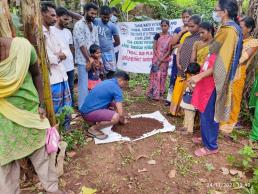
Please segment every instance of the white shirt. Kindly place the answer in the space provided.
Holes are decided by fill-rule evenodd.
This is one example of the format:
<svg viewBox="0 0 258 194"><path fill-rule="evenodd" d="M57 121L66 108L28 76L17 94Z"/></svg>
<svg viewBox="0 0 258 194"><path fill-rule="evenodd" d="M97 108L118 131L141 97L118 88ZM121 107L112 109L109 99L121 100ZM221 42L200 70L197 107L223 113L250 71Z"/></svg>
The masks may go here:
<svg viewBox="0 0 258 194"><path fill-rule="evenodd" d="M91 32L84 18L83 18L77 22L74 27L73 32L74 41L75 53L75 63L77 64L84 65L86 64L86 60L83 54L80 49L81 46L83 46L88 49L89 49L92 44L96 44L99 45L98 31L97 27L92 24L94 23L91 23L93 29Z"/></svg>
<svg viewBox="0 0 258 194"><path fill-rule="evenodd" d="M50 64L50 83L51 85L63 82L63 81L67 81L68 78L63 61L60 61L58 54L60 51L64 53L67 57L69 52L69 50L68 52L65 46L64 46L62 42L61 42L57 39L52 31L52 27L51 26L49 30L44 26L43 27L43 31L45 39L45 44L48 57Z"/></svg>
<svg viewBox="0 0 258 194"><path fill-rule="evenodd" d="M60 41L64 43L64 45L69 52L68 56L65 57L67 57L63 62L63 63L65 66L67 72L70 71L74 70L74 62L73 55L70 49L70 45L74 44L73 43L73 39L72 34L69 29L63 28L65 29L60 29L55 26L54 25L51 29L55 35L59 40Z"/></svg>

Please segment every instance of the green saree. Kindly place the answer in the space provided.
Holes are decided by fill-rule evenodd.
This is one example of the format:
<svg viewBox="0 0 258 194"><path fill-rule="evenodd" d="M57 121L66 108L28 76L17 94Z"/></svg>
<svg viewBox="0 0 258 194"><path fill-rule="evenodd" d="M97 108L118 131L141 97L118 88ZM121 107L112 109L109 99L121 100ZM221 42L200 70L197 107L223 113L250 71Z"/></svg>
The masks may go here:
<svg viewBox="0 0 258 194"><path fill-rule="evenodd" d="M46 130L39 129L27 128L16 123L8 119L0 113L0 167L11 162L25 157L31 154L38 149L45 145ZM29 111L34 113L38 112L39 101L38 94L33 82L30 72L28 72L21 86L15 93L10 96L5 98L11 104L20 109ZM30 61L30 65L35 64L37 57L35 49L32 46Z"/></svg>

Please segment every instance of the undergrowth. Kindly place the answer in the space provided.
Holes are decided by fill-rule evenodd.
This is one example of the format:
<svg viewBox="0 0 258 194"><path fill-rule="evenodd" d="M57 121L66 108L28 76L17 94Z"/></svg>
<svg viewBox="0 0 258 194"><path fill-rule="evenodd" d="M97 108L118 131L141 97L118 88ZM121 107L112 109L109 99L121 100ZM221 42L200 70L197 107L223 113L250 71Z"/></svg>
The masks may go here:
<svg viewBox="0 0 258 194"><path fill-rule="evenodd" d="M244 174L251 174L250 184L249 184L243 188L242 189L244 193L249 194L253 194L258 193L258 153L251 148L253 147L248 146L244 146L239 152L237 156L230 155L227 159L231 165L232 166L242 170L246 173Z"/></svg>
<svg viewBox="0 0 258 194"><path fill-rule="evenodd" d="M65 106L56 116L58 121L59 127L59 131L61 135L63 142L64 140L67 144L67 146L66 150L68 151L75 150L79 145L79 147L85 144L86 142L85 135L82 130L73 130L72 132L68 133L66 133L64 126L66 116L67 117L71 117L71 115L74 111L73 108L69 107L70 106Z"/></svg>

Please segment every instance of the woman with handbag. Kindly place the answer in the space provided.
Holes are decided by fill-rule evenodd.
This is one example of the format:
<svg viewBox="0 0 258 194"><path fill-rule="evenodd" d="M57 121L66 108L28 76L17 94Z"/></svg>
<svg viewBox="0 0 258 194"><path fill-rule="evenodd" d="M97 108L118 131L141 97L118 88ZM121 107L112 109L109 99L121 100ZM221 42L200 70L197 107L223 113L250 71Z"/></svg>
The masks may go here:
<svg viewBox="0 0 258 194"><path fill-rule="evenodd" d="M0 37L0 124L0 193L11 194L20 194L20 170L19 159L29 157L41 182L43 187L47 192L47 194L65 194L58 189L58 177L55 168L55 161L50 159L45 146L46 141L47 129L51 129L49 122L45 117L45 113L43 105L43 89L41 77L37 61L37 55L35 50L29 42L29 41L23 38L10 38Z"/></svg>
<svg viewBox="0 0 258 194"><path fill-rule="evenodd" d="M171 59L170 57L171 53L171 51L169 45L170 41L172 37L169 33L169 29L170 25L168 20L162 20L161 23L161 27L162 31L161 33L157 33L154 38L153 52L152 67L151 65L150 80L149 85L147 90L146 95L150 98L154 100L160 100L163 96L165 93L166 78L167 78L169 63Z"/></svg>

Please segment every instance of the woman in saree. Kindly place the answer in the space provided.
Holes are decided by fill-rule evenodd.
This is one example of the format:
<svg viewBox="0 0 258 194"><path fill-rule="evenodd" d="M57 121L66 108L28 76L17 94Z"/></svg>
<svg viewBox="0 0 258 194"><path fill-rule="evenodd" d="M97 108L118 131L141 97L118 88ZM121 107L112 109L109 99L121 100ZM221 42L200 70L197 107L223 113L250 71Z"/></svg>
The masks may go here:
<svg viewBox="0 0 258 194"><path fill-rule="evenodd" d="M199 41L195 42L192 50L191 62L196 63L198 63L202 69L202 67L209 53L209 45L210 43L213 39L215 32L214 28L212 24L208 22L202 22L200 25L200 31L199 29L201 40L202 41ZM186 123L190 123L192 124L188 125L188 130L189 128L191 129L187 131L189 132L190 130L192 134L195 123L197 128L199 128L199 122L198 124L199 118L199 114L196 115L194 110L194 114L189 114L188 112L188 115L192 115L193 116L186 117L186 113L184 116L184 127L177 129L180 131L185 131L187 130Z"/></svg>
<svg viewBox="0 0 258 194"><path fill-rule="evenodd" d="M200 40L199 28L200 22L201 24L201 19L199 16L195 15L189 19L188 24L188 28L191 35L185 38L184 42L179 48L177 54L177 61L178 71L177 78L175 84L171 101L170 110L170 114L173 116L177 116L179 113L180 105L186 86L186 80L184 71L186 70L191 60L192 49L195 42Z"/></svg>
<svg viewBox="0 0 258 194"><path fill-rule="evenodd" d="M212 24L208 22L202 22L200 25L200 29L199 31L201 40L194 43L194 45L192 51L191 62L195 62L199 64L200 64L201 67L204 63L209 53L209 45L213 39L214 37L215 32L214 28Z"/></svg>
<svg viewBox="0 0 258 194"><path fill-rule="evenodd" d="M253 18L249 17L244 17L240 22L240 26L242 30L243 34L243 48L241 57L239 61L240 66L237 71L236 74L233 85L233 106L230 115L229 120L226 122L222 122L220 125L220 130L225 134L229 134L232 132L238 121L239 113L240 115L241 103L244 89L245 85L247 68L249 72L253 70L249 68L249 65L254 57L257 51L258 47L258 40L251 36L252 33L255 28L255 22Z"/></svg>
<svg viewBox="0 0 258 194"><path fill-rule="evenodd" d="M200 111L201 121L200 123L201 127L201 138L193 138L195 143L203 143L203 147L196 150L195 155L199 157L218 153L218 146L217 142L219 129L219 122L228 120L231 108L232 100L232 90L231 90L238 67L242 49L242 33L240 28L237 24L238 5L235 0L219 0L215 10L213 13L213 17L215 21L222 23L214 39L210 44L209 54L207 60L207 64L204 64L203 71L199 74L190 78L188 81L189 86L196 85L191 103ZM209 78L210 82L203 81L207 78Z"/></svg>
<svg viewBox="0 0 258 194"><path fill-rule="evenodd" d="M162 20L161 22L161 26L162 32L155 35L153 49L154 53L152 61L152 65L150 75L150 80L148 88L146 94L148 97L154 100L158 100L164 96L165 90L166 80L168 72L169 63L171 59L170 57L171 53L169 45L171 39L171 35L170 35L168 30L169 30L170 25L168 20Z"/></svg>
<svg viewBox="0 0 258 194"><path fill-rule="evenodd" d="M47 192L47 194L65 194L58 189L58 178L55 169L55 160L51 160L45 148L46 129L50 127L49 121L45 117L43 98L43 87L38 65L36 51L26 39L22 38L8 38L0 37L0 194L19 194L20 170L19 159L29 157L41 182L43 187Z"/></svg>
<svg viewBox="0 0 258 194"><path fill-rule="evenodd" d="M189 20L192 15L192 10L190 9L186 9L182 11L182 13L181 18L184 26L178 27L174 30L170 44L170 48L173 54L172 55L172 66L171 71L170 82L167 96L165 106L170 106L171 102L171 98L173 90L177 76L178 71L177 68L177 62L176 57L177 53L177 49L184 41L187 36L184 36L187 34L189 37L190 33L189 34L188 29L187 25Z"/></svg>

